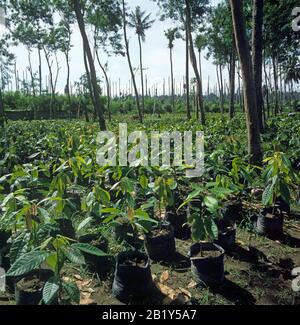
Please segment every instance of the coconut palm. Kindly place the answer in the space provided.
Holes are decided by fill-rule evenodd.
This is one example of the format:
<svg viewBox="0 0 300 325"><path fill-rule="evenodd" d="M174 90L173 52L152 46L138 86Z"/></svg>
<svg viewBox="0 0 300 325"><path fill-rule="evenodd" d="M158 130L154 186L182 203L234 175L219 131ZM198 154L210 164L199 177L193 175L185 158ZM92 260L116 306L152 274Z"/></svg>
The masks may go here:
<svg viewBox="0 0 300 325"><path fill-rule="evenodd" d="M169 30L165 31L165 35L169 42L168 45L168 47L170 51L170 57L171 75L171 84L172 96L172 100L173 112L175 109L175 102L174 83L173 62L173 53L174 43L175 39L179 37L179 35L178 28L174 28L172 29L167 29Z"/></svg>
<svg viewBox="0 0 300 325"><path fill-rule="evenodd" d="M133 12L129 15L129 20L128 25L133 28L135 28L136 33L138 36L139 45L140 53L140 69L141 75L142 97L142 108L143 114L145 109L144 96L144 83L143 70L142 49L142 42L145 42L146 37L145 34L146 30L150 29L154 23L155 21L156 20L151 20L151 14L146 14L146 12L141 10L141 9L138 5Z"/></svg>

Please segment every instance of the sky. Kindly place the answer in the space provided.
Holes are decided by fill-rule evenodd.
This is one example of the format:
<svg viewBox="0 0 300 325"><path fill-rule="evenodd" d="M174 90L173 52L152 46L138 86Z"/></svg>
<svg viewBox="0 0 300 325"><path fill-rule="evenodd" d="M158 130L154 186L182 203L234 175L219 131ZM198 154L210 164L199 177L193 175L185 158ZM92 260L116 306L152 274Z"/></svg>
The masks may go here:
<svg viewBox="0 0 300 325"><path fill-rule="evenodd" d="M157 84L158 94L162 94L163 90L163 80L166 79L166 92L168 92L168 79L170 75L170 67L168 42L163 32L172 26L172 22L168 21L164 22L159 21L159 9L155 3L151 0L127 0L129 6L132 10L138 5L148 13L151 13L152 17L157 20L151 29L146 32L146 41L143 45L143 58L145 73L148 79L148 89ZM113 56L109 57L104 53L99 52L102 62L108 62L108 74L112 83L119 84L119 78L122 92L127 88L130 78L130 73L126 57L118 56ZM73 32L72 40L71 63L71 83L77 81L85 72L83 61L82 46L82 39L78 28L76 25ZM174 77L179 91L180 85L183 81L185 73L185 45L183 40L176 40L173 53L174 67ZM207 81L209 77L211 87L214 87L216 80L216 75L215 68L211 62L205 59L205 53L202 54L202 64L204 85L204 89L207 89ZM21 45L10 50L16 55L17 61L17 68L21 77L28 66L28 57L27 50ZM137 37L133 30L129 30L130 51L133 64L136 69L139 65L139 50ZM66 82L67 70L65 60L63 55L58 55L60 70L57 87L57 91L63 92ZM36 52L32 52L32 60L33 68L37 73L38 69L38 57ZM48 72L45 60L43 63L43 83L46 83ZM98 76L102 78L104 77L96 64ZM212 5L217 4L221 0L211 0ZM140 86L140 78L137 78L139 88ZM191 77L193 77L193 71L191 66Z"/></svg>

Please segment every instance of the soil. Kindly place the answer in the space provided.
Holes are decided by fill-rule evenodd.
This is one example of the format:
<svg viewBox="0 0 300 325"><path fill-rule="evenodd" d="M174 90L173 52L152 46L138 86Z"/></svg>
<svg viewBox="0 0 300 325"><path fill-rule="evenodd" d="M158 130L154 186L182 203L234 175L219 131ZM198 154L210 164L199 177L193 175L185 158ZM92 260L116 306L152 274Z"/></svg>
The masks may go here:
<svg viewBox="0 0 300 325"><path fill-rule="evenodd" d="M137 257L134 258L125 260L122 264L123 265L135 267L139 267L142 268L146 266L147 264L147 260Z"/></svg>
<svg viewBox="0 0 300 325"><path fill-rule="evenodd" d="M191 294L191 304L205 305L300 305L300 293L293 292L291 270L300 266L300 214L293 217L285 220L284 229L285 234L279 241L274 241L265 237L250 233L246 230L237 227L237 245L233 252L226 253L224 257L225 275L226 279L222 287L214 290L197 286L192 280L191 276L190 263L187 253L192 243L190 240L184 240L176 239L177 255L172 262L165 264L153 262L151 266L152 274L156 283L160 283L160 277L168 271L168 279L162 283L167 288L175 290L182 287ZM103 304L114 305L123 305L111 295L111 288L113 277L112 273L108 279L100 284L95 283L95 292L93 297L99 305ZM158 290L152 296L136 303L143 305L169 305L174 303L166 298L166 293Z"/></svg>
<svg viewBox="0 0 300 325"><path fill-rule="evenodd" d="M198 253L192 256L191 259L195 259L202 258L202 259L207 258L215 258L220 256L223 254L219 251L217 250L213 250L207 251L203 250Z"/></svg>
<svg viewBox="0 0 300 325"><path fill-rule="evenodd" d="M213 289L199 287L192 281L190 265L190 261L187 255L192 241L176 239L177 254L173 260L167 263L155 262L151 264L152 275L156 283L160 283L163 274L168 273L168 277L164 277L163 286L175 290L182 288L188 291L191 296L191 304L205 305L300 305L300 292L292 291L292 282L295 278L290 275L293 268L300 267L300 211L286 218L284 222L284 235L277 241L251 233L237 226L237 241L234 250L226 253L224 257L225 277L225 282L219 289ZM92 298L100 305L124 305L112 295L111 289L114 275L113 271L101 282L91 274L87 273L81 274L84 279L92 279L91 287L94 291ZM136 303L140 305L167 305L174 304L167 298L167 293L157 289L151 296ZM14 305L13 295L0 293L0 305ZM69 277L74 276L74 269L70 268L65 275ZM145 265L145 261L127 261L132 264ZM116 246L110 247L116 250Z"/></svg>
<svg viewBox="0 0 300 325"><path fill-rule="evenodd" d="M226 234L235 230L235 227L233 226L226 226L228 227L224 227L221 231L222 234Z"/></svg>
<svg viewBox="0 0 300 325"><path fill-rule="evenodd" d="M168 229L156 229L154 230L153 230L149 237L154 238L164 236L168 236L170 234L170 230Z"/></svg>
<svg viewBox="0 0 300 325"><path fill-rule="evenodd" d="M42 289L45 283L45 281L40 280L37 276L33 275L35 276L29 276L25 278L24 278L18 282L18 289L22 291L30 292L34 292L38 291Z"/></svg>
<svg viewBox="0 0 300 325"><path fill-rule="evenodd" d="M272 219L272 220L281 219L282 217L282 215L273 214L269 213L268 212L265 216L265 218Z"/></svg>

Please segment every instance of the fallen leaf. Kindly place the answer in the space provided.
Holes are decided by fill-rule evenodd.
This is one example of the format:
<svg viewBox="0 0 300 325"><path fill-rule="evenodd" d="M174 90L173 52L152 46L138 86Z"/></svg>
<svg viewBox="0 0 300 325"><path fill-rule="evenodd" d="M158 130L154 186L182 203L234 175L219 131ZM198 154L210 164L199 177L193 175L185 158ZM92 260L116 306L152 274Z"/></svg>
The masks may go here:
<svg viewBox="0 0 300 325"><path fill-rule="evenodd" d="M193 280L188 284L188 288L191 289L195 288L199 285Z"/></svg>
<svg viewBox="0 0 300 325"><path fill-rule="evenodd" d="M160 277L160 282L162 283L166 282L169 278L169 274L168 270L167 270L163 272Z"/></svg>
<svg viewBox="0 0 300 325"><path fill-rule="evenodd" d="M192 294L187 290L183 288L179 287L179 290L188 297L191 298L192 296Z"/></svg>
<svg viewBox="0 0 300 325"><path fill-rule="evenodd" d="M91 298L91 294L89 293L81 293L80 304L81 305L95 305L97 304L95 300Z"/></svg>
<svg viewBox="0 0 300 325"><path fill-rule="evenodd" d="M157 285L161 292L172 300L176 297L176 291L173 289L161 283L157 283Z"/></svg>
<svg viewBox="0 0 300 325"><path fill-rule="evenodd" d="M77 281L78 280L82 281L83 280L81 276L77 274L75 274L74 277Z"/></svg>

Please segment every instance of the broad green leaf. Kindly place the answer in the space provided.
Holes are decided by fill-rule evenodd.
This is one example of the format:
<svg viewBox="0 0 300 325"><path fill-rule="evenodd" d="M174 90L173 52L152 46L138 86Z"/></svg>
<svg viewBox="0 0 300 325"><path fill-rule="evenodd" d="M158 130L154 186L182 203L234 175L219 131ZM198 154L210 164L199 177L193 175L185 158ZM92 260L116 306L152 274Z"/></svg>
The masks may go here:
<svg viewBox="0 0 300 325"><path fill-rule="evenodd" d="M78 288L75 283L65 282L65 280L62 284L63 287L65 291L71 300L72 301L78 304L80 303L80 292Z"/></svg>
<svg viewBox="0 0 300 325"><path fill-rule="evenodd" d="M211 196L205 196L204 201L204 203L210 212L214 213L218 208L219 205L218 200Z"/></svg>
<svg viewBox="0 0 300 325"><path fill-rule="evenodd" d="M56 252L55 252L51 254L47 257L46 262L46 264L55 272L57 271L58 261L58 257Z"/></svg>
<svg viewBox="0 0 300 325"><path fill-rule="evenodd" d="M11 267L7 273L7 276L19 276L27 273L38 268L47 258L49 255L49 253L41 251L33 251L28 253L27 253L22 256L18 259L16 261Z"/></svg>
<svg viewBox="0 0 300 325"><path fill-rule="evenodd" d="M141 176L139 181L142 188L145 189L147 188L149 183L148 178L144 175Z"/></svg>
<svg viewBox="0 0 300 325"><path fill-rule="evenodd" d="M59 286L58 279L55 277L51 277L45 284L43 290L43 300L46 305L50 305L57 297L57 295L59 291Z"/></svg>
<svg viewBox="0 0 300 325"><path fill-rule="evenodd" d="M89 244L83 243L75 243L70 246L78 249L83 252L93 255L98 256L106 256L108 255L101 250Z"/></svg>
<svg viewBox="0 0 300 325"><path fill-rule="evenodd" d="M71 262L76 264L83 265L85 264L85 260L83 255L82 255L81 251L73 246L70 246L65 248L64 247L63 251L65 255Z"/></svg>
<svg viewBox="0 0 300 325"><path fill-rule="evenodd" d="M272 183L268 185L267 186L264 191L262 197L262 203L265 207L266 206L272 203L273 199L273 194L274 184Z"/></svg>
<svg viewBox="0 0 300 325"><path fill-rule="evenodd" d="M77 230L78 232L88 225L93 219L92 217L88 217L84 219L78 226Z"/></svg>
<svg viewBox="0 0 300 325"><path fill-rule="evenodd" d="M19 258L26 253L26 252L28 248L30 237L30 233L26 231L22 233L19 236L14 239L11 247L9 255L10 257L10 263L12 264Z"/></svg>
<svg viewBox="0 0 300 325"><path fill-rule="evenodd" d="M205 240L205 230L204 226L203 221L200 215L197 214L193 214L192 218L193 218L191 230L192 230L192 237L194 241L200 241Z"/></svg>

